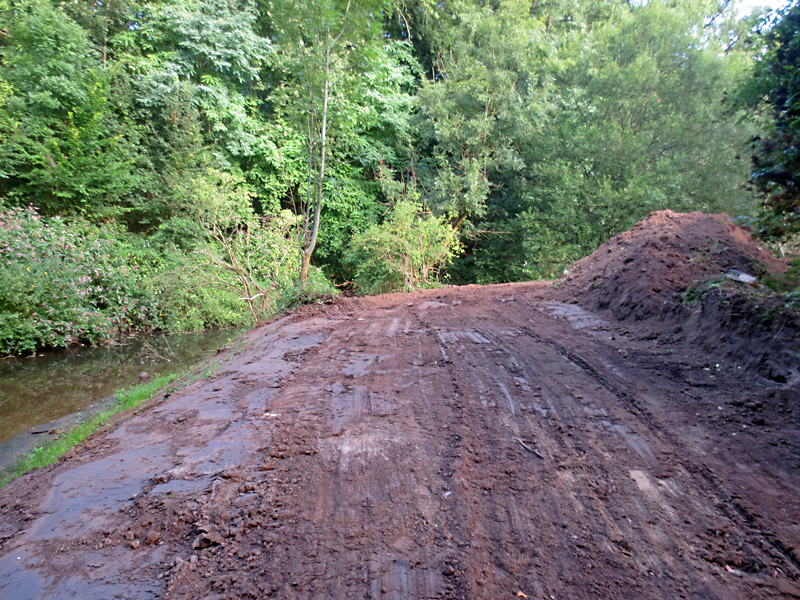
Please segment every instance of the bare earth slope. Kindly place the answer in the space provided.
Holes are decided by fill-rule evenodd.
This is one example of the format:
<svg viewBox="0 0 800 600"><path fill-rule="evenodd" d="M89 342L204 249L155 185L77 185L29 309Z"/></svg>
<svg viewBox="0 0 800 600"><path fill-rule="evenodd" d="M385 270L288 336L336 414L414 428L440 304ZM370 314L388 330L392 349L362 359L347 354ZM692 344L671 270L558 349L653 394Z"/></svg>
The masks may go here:
<svg viewBox="0 0 800 600"><path fill-rule="evenodd" d="M783 272L786 266L757 244L746 231L734 225L726 214L713 215L696 212L684 214L666 210L655 212L628 231L614 237L592 254L573 265L558 294L590 310L608 313L609 318L633 324L640 334L669 339L674 344L689 344L705 351L712 363L736 363L736 368L748 369L779 382L800 382L800 318L796 312L783 310L784 302L763 295L754 302L751 286L726 279L724 274L733 268L755 276Z"/></svg>
<svg viewBox="0 0 800 600"><path fill-rule="evenodd" d="M215 598L369 599L628 598L800 598L800 434L800 394L789 384L780 384L743 369L716 368L705 352L644 339L635 322L610 322L574 304L563 304L549 284L454 288L342 301L318 310L309 308L248 333L243 351L224 351L222 372L152 404L110 432L97 435L58 464L15 481L0 492L0 598Z"/></svg>

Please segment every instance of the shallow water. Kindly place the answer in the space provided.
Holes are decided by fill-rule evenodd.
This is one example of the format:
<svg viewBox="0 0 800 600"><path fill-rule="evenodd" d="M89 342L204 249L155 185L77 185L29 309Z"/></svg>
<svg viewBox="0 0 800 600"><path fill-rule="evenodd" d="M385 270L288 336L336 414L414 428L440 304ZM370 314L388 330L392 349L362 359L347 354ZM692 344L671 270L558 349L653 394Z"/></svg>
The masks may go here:
<svg viewBox="0 0 800 600"><path fill-rule="evenodd" d="M116 390L138 384L140 372L147 372L152 378L185 371L237 337L240 332L233 330L218 330L194 334L132 338L108 347L80 347L38 354L34 357L0 359L0 443L27 429L85 409L100 400L114 394Z"/></svg>

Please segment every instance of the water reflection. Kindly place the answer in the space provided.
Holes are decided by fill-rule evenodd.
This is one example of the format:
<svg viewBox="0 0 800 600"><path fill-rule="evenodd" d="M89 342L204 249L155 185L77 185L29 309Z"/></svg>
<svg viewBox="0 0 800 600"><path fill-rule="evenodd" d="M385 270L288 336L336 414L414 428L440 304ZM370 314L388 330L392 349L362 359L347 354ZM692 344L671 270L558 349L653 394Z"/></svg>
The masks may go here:
<svg viewBox="0 0 800 600"><path fill-rule="evenodd" d="M176 336L155 336L126 340L121 344L108 347L81 347L45 353L41 356L0 359L0 443L27 429L68 414L80 411L100 400L113 394L117 389L128 387L138 382L140 373L144 371L154 377L184 371L229 342L241 333L234 329Z"/></svg>

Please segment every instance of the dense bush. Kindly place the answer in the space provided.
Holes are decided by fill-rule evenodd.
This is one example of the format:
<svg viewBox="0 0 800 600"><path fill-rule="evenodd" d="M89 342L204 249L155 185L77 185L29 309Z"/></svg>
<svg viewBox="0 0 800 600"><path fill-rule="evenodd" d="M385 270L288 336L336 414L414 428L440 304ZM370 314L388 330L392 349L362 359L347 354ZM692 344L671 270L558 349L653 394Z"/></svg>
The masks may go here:
<svg viewBox="0 0 800 600"><path fill-rule="evenodd" d="M64 346L80 342L96 343L114 336L117 332L136 329L153 320L155 305L153 298L143 293L138 286L139 272L135 263L129 264L114 251L114 244L99 229L80 222L69 228L59 219L44 220L34 207L0 210L0 253L3 258L0 269L3 285L0 301L0 353L30 351L43 346Z"/></svg>
<svg viewBox="0 0 800 600"><path fill-rule="evenodd" d="M454 230L450 227L445 218L435 216L425 210L421 204L413 200L406 200L396 204L384 222L370 227L362 233L354 235L350 245L348 256L354 267L356 288L367 293L379 293L431 286L438 281L440 270L451 261L460 247Z"/></svg>
<svg viewBox="0 0 800 600"><path fill-rule="evenodd" d="M762 39L763 45L757 47L757 55L753 75L739 91L739 101L756 108L755 113L766 120L766 129L753 139L752 170L751 177L764 199L763 211L756 225L757 230L765 239L800 246L800 73L796 67L800 58L800 3L792 2L768 16L761 24L764 31Z"/></svg>
<svg viewBox="0 0 800 600"><path fill-rule="evenodd" d="M210 228L193 249L182 250L168 242L127 233L108 224L100 227L78 220L68 223L58 218L44 219L35 208L0 208L0 277L3 283L0 293L0 354L31 352L39 348L102 343L126 333L156 329L172 333L246 324L268 316L298 298L293 290L293 278L298 269L299 255L292 245L291 228L294 218L284 213L268 223L256 221L244 226ZM316 271L315 288L320 294L333 292Z"/></svg>

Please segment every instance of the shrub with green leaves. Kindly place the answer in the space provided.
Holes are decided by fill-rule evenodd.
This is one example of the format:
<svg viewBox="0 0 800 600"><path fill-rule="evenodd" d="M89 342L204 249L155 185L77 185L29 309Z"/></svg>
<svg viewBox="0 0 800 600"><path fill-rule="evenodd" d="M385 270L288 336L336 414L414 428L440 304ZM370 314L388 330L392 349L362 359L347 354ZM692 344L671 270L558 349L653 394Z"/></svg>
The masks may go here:
<svg viewBox="0 0 800 600"><path fill-rule="evenodd" d="M206 232L205 238L194 248L184 262L173 270L164 272L156 282L164 289L169 291L164 307L177 320L183 319L186 329L191 328L185 317L193 314L205 323L198 328L223 325L217 319L237 324L265 318L282 308L282 295L284 290L292 286L299 271L300 256L293 238L297 218L286 210L268 219L251 216L244 219L225 217L218 213L208 219L201 219ZM213 310L201 317L202 311L212 306ZM193 309L187 310L185 304L194 304Z"/></svg>
<svg viewBox="0 0 800 600"><path fill-rule="evenodd" d="M140 329L143 324L151 322L156 308L154 299L140 289L138 267L129 264L115 252L115 240L97 228L84 223L68 226L58 218L47 220L41 217L34 207L0 209L0 276L4 283L0 297L0 352L5 353L32 351L45 346L66 346L76 343L96 343L112 338L120 331Z"/></svg>
<svg viewBox="0 0 800 600"><path fill-rule="evenodd" d="M365 232L353 236L347 257L354 266L356 287L367 293L380 293L437 285L440 270L452 260L460 248L456 235L445 217L438 217L425 210L422 204L414 200L405 200L396 204L382 224L371 225Z"/></svg>
<svg viewBox="0 0 800 600"><path fill-rule="evenodd" d="M43 218L34 207L8 208L0 205L0 277L4 283L0 292L0 354L32 352L40 348L103 343L128 332L158 330L172 333L246 325L296 303L336 294L319 271L315 269L307 290L295 290L294 280L299 270L299 254L293 240L296 218L286 211L267 219L221 211L193 215L192 246L181 249L166 237L133 235L111 224L100 227L78 220L68 223L58 218ZM178 217L177 223L188 221L186 217Z"/></svg>

